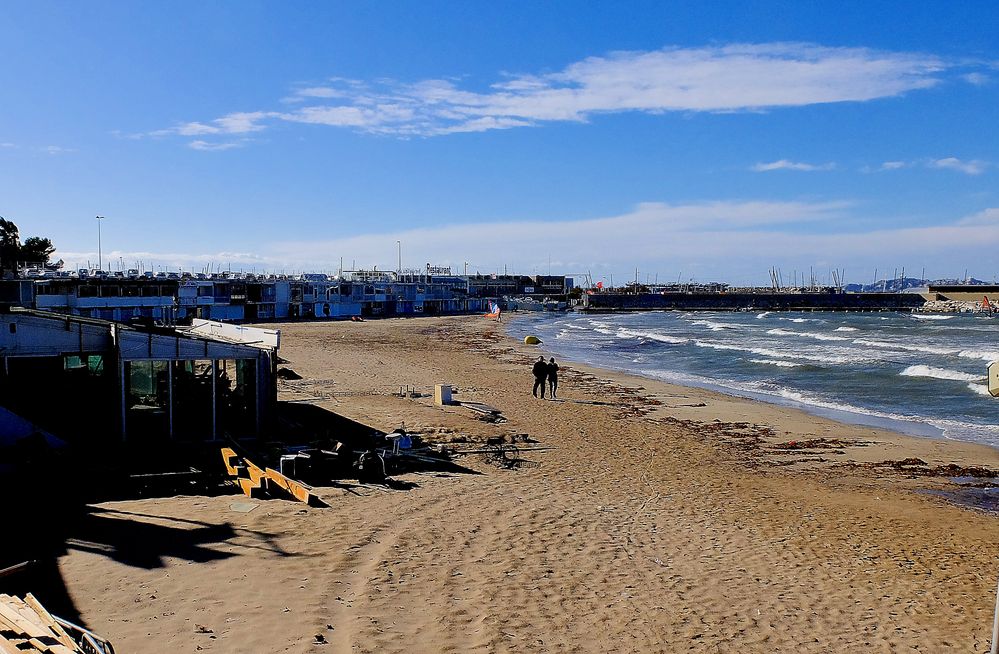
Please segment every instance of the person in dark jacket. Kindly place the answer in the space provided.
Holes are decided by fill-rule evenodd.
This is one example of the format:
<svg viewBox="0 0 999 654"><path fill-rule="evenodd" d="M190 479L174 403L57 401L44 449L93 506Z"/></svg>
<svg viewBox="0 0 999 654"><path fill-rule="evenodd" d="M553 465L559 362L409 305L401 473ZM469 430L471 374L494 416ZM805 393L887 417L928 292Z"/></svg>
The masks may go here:
<svg viewBox="0 0 999 654"><path fill-rule="evenodd" d="M539 387L541 393L540 397L544 400L545 394L545 387L548 374L548 367L543 356L541 356L534 364L532 370L535 380L534 386L532 392L535 397L538 397L538 393Z"/></svg>
<svg viewBox="0 0 999 654"><path fill-rule="evenodd" d="M558 383L558 373L559 367L553 357L552 357L547 365L547 377L550 389L550 396L552 399L556 399L556 394Z"/></svg>

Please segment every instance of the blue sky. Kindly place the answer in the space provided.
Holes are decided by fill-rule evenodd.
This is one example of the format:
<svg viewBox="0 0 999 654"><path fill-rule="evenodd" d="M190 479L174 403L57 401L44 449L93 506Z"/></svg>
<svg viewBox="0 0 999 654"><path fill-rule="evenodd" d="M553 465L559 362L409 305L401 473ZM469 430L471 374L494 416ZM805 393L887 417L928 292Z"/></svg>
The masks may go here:
<svg viewBox="0 0 999 654"><path fill-rule="evenodd" d="M395 269L401 240L403 267L443 264L478 271L591 273L596 278L687 279L766 283L770 266L791 270L846 268L847 281L868 281L894 267L934 277L974 276L991 280L999 273L999 37L996 3L798 2L502 3L468 2L269 3L5 2L0 23L0 214L17 222L23 235L49 235L69 264L97 263L97 214L103 215L103 253L108 260L199 270L210 265L249 270L335 270L343 264Z"/></svg>

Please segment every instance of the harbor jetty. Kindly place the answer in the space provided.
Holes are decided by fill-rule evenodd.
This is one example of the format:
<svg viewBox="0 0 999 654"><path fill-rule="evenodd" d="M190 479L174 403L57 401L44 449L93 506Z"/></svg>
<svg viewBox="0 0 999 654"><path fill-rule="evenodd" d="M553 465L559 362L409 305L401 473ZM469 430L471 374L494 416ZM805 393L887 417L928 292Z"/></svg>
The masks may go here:
<svg viewBox="0 0 999 654"><path fill-rule="evenodd" d="M772 292L665 292L661 293L599 293L583 295L579 310L592 312L613 311L676 310L735 311L746 310L777 311L911 311L921 308L926 302L924 295L913 293Z"/></svg>

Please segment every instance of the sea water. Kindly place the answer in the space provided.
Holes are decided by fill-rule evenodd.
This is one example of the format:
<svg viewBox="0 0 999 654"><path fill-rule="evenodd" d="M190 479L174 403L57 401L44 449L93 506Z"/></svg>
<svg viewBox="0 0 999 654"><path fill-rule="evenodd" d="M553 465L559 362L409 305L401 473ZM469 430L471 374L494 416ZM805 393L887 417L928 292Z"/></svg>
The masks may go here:
<svg viewBox="0 0 999 654"><path fill-rule="evenodd" d="M533 314L510 322L509 331L517 338L533 333L542 339L541 351L547 355L688 386L698 386L794 407L843 421L893 429L904 433L977 442L999 447L999 398L990 397L986 383L986 366L999 358L999 318L968 314L728 312L643 312L604 314Z"/></svg>

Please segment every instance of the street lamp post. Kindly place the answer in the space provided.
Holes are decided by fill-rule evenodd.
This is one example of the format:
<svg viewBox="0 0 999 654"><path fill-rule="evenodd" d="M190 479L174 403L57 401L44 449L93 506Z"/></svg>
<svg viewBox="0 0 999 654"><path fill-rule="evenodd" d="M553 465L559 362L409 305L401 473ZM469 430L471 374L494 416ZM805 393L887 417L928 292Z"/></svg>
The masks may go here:
<svg viewBox="0 0 999 654"><path fill-rule="evenodd" d="M401 264L401 240L397 240L398 252L398 273L401 278L401 271L402 273Z"/></svg>
<svg viewBox="0 0 999 654"><path fill-rule="evenodd" d="M98 269L101 270L103 269L102 262L101 237L101 222L106 218L103 216L99 216L99 215L95 217L98 222L98 255L99 253Z"/></svg>

